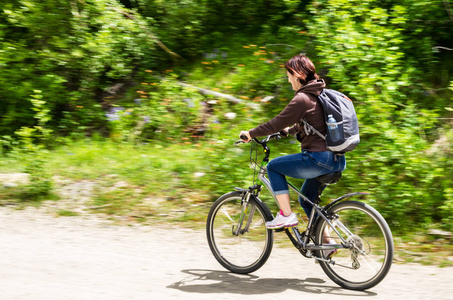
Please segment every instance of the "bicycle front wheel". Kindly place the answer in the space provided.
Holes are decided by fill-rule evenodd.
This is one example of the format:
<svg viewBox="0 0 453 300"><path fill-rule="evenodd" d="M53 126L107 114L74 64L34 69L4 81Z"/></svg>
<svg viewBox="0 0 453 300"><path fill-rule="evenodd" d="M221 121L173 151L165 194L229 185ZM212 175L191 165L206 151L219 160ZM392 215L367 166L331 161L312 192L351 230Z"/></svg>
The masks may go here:
<svg viewBox="0 0 453 300"><path fill-rule="evenodd" d="M243 202L242 192L231 192L220 197L213 205L209 213L207 220L207 238L211 251L219 263L227 269L235 273L246 274L257 270L266 262L271 252L273 244L273 231L265 228L265 222L273 218L268 208L261 202L252 196L247 203Z"/></svg>
<svg viewBox="0 0 453 300"><path fill-rule="evenodd" d="M368 289L376 285L385 278L392 264L394 248L392 235L389 227L384 218L373 208L367 204L355 201L346 201L335 205L328 212L328 216L332 217L331 222L335 228L346 241L346 248L341 248L336 251L331 258L330 262L324 261L319 261L322 268L329 278L342 287L355 290L363 290ZM335 244L340 244L341 240L335 232L327 223L324 219L320 219L316 231L316 244L325 245L329 243L331 238ZM318 257L329 260L331 250L319 250Z"/></svg>

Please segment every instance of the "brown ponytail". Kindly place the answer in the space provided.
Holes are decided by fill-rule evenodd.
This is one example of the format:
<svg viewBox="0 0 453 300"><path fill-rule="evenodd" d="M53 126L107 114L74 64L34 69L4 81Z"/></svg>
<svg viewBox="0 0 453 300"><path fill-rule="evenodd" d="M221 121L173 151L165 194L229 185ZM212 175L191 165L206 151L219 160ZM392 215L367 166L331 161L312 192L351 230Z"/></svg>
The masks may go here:
<svg viewBox="0 0 453 300"><path fill-rule="evenodd" d="M295 76L299 79L300 83L305 85L308 82L319 78L320 77L316 74L316 70L314 65L309 58L303 55L297 55L292 58L286 62L285 67L289 73Z"/></svg>

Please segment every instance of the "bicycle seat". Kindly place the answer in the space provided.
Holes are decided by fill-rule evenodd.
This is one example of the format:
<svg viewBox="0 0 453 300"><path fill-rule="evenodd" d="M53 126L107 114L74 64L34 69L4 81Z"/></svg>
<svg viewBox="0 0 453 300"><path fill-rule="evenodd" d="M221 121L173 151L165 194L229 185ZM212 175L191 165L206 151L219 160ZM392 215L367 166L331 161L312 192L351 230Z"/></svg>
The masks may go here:
<svg viewBox="0 0 453 300"><path fill-rule="evenodd" d="M322 183L323 184L330 185L328 184L333 184L339 181L342 175L342 173L340 172L333 172L335 173L330 173L323 175L317 177L318 181Z"/></svg>

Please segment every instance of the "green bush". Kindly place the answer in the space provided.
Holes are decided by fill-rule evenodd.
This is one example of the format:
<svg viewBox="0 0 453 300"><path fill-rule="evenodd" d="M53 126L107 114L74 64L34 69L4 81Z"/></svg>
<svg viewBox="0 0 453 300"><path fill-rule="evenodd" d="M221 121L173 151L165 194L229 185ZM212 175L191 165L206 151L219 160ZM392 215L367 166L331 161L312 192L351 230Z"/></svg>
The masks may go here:
<svg viewBox="0 0 453 300"><path fill-rule="evenodd" d="M34 90L40 90L51 118L47 124L58 133L67 134L80 132L87 133L105 126L105 116L101 108L110 106L111 88L119 81L123 82L132 81L135 71L153 63L154 41L148 37L148 26L140 16L129 17L132 13L113 0L69 1L54 0L34 1L30 0L14 1L7 0L0 11L0 62L2 69L0 76L0 116L0 135L9 135L21 127L33 127L38 123L33 117L33 105L28 99L34 95Z"/></svg>

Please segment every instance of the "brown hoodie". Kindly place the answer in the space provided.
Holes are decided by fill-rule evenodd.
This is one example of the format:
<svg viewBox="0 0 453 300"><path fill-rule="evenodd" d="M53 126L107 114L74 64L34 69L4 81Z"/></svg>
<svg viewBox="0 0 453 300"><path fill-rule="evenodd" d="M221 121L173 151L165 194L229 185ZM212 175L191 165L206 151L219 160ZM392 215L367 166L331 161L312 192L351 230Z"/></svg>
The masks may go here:
<svg viewBox="0 0 453 300"><path fill-rule="evenodd" d="M289 134L293 135L297 134L297 138L301 143L301 149L315 152L328 151L324 140L316 134L307 136L304 131L297 124L303 117L316 129L323 134L326 134L326 126L322 107L317 98L326 86L324 80L320 79L316 80L312 80L295 92L295 96L283 110L281 113L269 121L249 131L252 138L260 136L264 136L278 132L290 126Z"/></svg>

